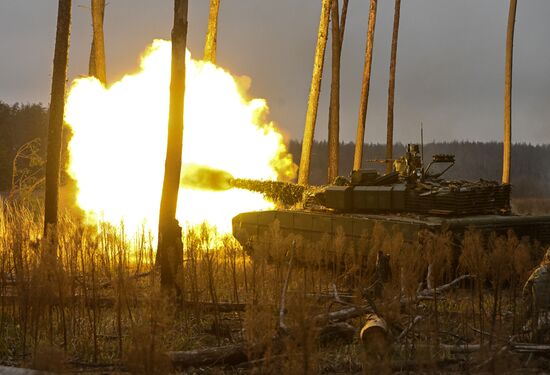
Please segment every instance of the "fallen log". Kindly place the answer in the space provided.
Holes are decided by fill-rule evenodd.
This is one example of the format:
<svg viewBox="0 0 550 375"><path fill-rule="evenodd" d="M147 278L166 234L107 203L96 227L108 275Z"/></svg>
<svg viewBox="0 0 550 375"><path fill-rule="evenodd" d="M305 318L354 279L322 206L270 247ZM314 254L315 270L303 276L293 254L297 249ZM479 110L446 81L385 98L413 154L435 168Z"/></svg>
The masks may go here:
<svg viewBox="0 0 550 375"><path fill-rule="evenodd" d="M173 365L177 368L182 368L203 366L210 365L235 365L249 361L247 352L256 353L255 355L261 355L266 348L260 345L249 348L242 344L220 347L214 347L185 351L173 351L166 353ZM316 326L318 326L317 331L321 339L332 339L337 337L347 339L353 338L356 332L354 327L346 323L338 323L344 320L363 315L371 310L368 307L362 306L343 309L326 314L321 314L313 318ZM272 343L274 347L281 342L279 337L275 337Z"/></svg>
<svg viewBox="0 0 550 375"><path fill-rule="evenodd" d="M249 361L248 360L248 356L244 345L231 345L229 346L208 348L185 351L173 351L166 353L173 365L177 368L197 367L211 365L234 365Z"/></svg>
<svg viewBox="0 0 550 375"><path fill-rule="evenodd" d="M54 375L54 373L35 370L23 368L10 367L6 366L0 366L0 375Z"/></svg>
<svg viewBox="0 0 550 375"><path fill-rule="evenodd" d="M365 351L370 356L379 357L388 353L391 345L387 325L384 319L373 313L366 315L366 322L360 332L360 338Z"/></svg>
<svg viewBox="0 0 550 375"><path fill-rule="evenodd" d="M513 352L520 353L550 353L550 345L546 344L522 343L510 343L502 347L497 354L506 350ZM479 351L483 348L488 349L488 346L486 345L482 347L480 344L462 344L458 345L446 344L438 344L439 348L443 350L447 351L452 354L460 354L471 353ZM394 347L398 348L402 346L399 345ZM416 347L418 348L421 346L417 344Z"/></svg>
<svg viewBox="0 0 550 375"><path fill-rule="evenodd" d="M405 305L416 302L424 300L434 300L435 295L440 295L445 292L457 286L461 282L471 278L475 278L475 275L467 275L469 274L460 276L447 284L445 284L434 289L427 288L417 292L415 296L411 297L402 297L400 301L401 305ZM439 300L442 297L438 297Z"/></svg>
<svg viewBox="0 0 550 375"><path fill-rule="evenodd" d="M266 348L260 344L248 348L243 344L232 345L220 347L212 347L187 351L171 351L166 353L175 368L182 369L192 367L223 365L236 365L250 361L248 353L254 353L253 357L262 356ZM345 323L335 323L317 329L320 339L325 342L336 339L342 339L347 341L351 341L356 332L355 328L349 324ZM282 341L280 337L274 337L272 343L272 347L279 347Z"/></svg>
<svg viewBox="0 0 550 375"><path fill-rule="evenodd" d="M325 324L328 322L339 322L354 318L359 317L363 315L372 311L371 306L355 306L347 308L327 313L319 314L313 318L316 325L320 325Z"/></svg>
<svg viewBox="0 0 550 375"><path fill-rule="evenodd" d="M481 346L478 344L460 344L456 345L448 344L441 344L435 345L419 344L415 344L415 349L426 348L433 348L437 347L442 350L444 350L451 354L466 354L476 352L481 350ZM400 351L408 347L403 344L396 344L392 346L396 351Z"/></svg>
<svg viewBox="0 0 550 375"><path fill-rule="evenodd" d="M550 352L550 345L546 344L524 343L512 342L510 345L512 350L516 352L523 353L546 353Z"/></svg>
<svg viewBox="0 0 550 375"><path fill-rule="evenodd" d="M467 275L462 275L458 277L452 281L447 284L445 284L434 289L429 287L428 288L423 290L418 293L418 296L429 296L434 294L440 294L449 290L458 285L461 281L468 279L476 277L473 275L465 274Z"/></svg>

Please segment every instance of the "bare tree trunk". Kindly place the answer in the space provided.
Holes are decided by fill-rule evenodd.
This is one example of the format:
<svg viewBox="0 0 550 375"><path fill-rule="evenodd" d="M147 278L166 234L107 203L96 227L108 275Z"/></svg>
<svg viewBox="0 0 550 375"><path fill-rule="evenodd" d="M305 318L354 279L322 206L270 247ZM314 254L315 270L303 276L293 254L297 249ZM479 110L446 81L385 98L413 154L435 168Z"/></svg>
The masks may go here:
<svg viewBox="0 0 550 375"><path fill-rule="evenodd" d="M92 18L93 34L92 45L90 54L89 69L89 75L94 76L106 86L106 71L105 58L104 35L103 27L105 7L105 0L91 0L91 8Z"/></svg>
<svg viewBox="0 0 550 375"><path fill-rule="evenodd" d="M504 113L504 128L503 151L503 166L502 183L509 184L510 182L511 158L511 145L512 121L511 117L512 83L513 53L513 43L514 35L515 19L517 4L517 0L510 0L507 30L506 49L505 78Z"/></svg>
<svg viewBox="0 0 550 375"><path fill-rule="evenodd" d="M308 102L302 146L299 170L298 183L302 185L307 185L309 181L309 177L311 154L319 99L325 52L328 34L328 27L330 16L331 4L332 0L323 0L316 48L310 92Z"/></svg>
<svg viewBox="0 0 550 375"><path fill-rule="evenodd" d="M370 85L370 81L372 62L372 58L374 42L374 35L376 22L377 0L371 0L370 2L369 21L367 35L365 58L363 74L358 122L354 158L353 170L357 170L361 169L362 165L363 146L364 142L365 125L367 113L368 101Z"/></svg>
<svg viewBox="0 0 550 375"><path fill-rule="evenodd" d="M394 115L395 82L396 60L397 56L398 34L399 30L400 12L401 0L395 0L395 5L393 29L391 51L390 72L388 94L387 130L386 151L386 172L388 173L392 171L392 164L391 160L393 157L393 137Z"/></svg>
<svg viewBox="0 0 550 375"><path fill-rule="evenodd" d="M64 115L65 97L65 85L67 73L69 41L70 37L71 11L71 0L59 0L58 5L57 27L53 67L50 108L49 115L48 137L46 171L45 188L45 205L44 234L50 243L55 245L50 247L50 251L56 252L56 227L58 220L58 203L61 153L62 131Z"/></svg>
<svg viewBox="0 0 550 375"><path fill-rule="evenodd" d="M218 14L219 14L220 0L210 0L210 8L207 32L204 51L204 60L208 61L215 64L216 62L217 40Z"/></svg>
<svg viewBox="0 0 550 375"><path fill-rule="evenodd" d="M332 0L331 14L332 30L332 70L330 100L329 115L328 138L328 171L327 175L328 183L332 183L338 175L339 151L339 126L340 88L340 72L341 50L341 43L339 17L339 0Z"/></svg>
<svg viewBox="0 0 550 375"><path fill-rule="evenodd" d="M92 36L92 41L91 46L89 60L89 71L88 75L92 77L96 77L97 78L96 74L95 61L96 57L95 56L95 46L94 41Z"/></svg>
<svg viewBox="0 0 550 375"><path fill-rule="evenodd" d="M343 0L342 11L342 15L341 13L339 32L340 30L340 53L342 48L346 24L348 7L349 0Z"/></svg>
<svg viewBox="0 0 550 375"><path fill-rule="evenodd" d="M180 180L184 118L185 64L187 30L188 0L174 0L174 23L172 31L172 57L169 113L167 146L164 177L159 218L159 228L158 249L161 272L161 288L166 291L177 290L176 275L183 258L182 232L176 217L176 212Z"/></svg>
<svg viewBox="0 0 550 375"><path fill-rule="evenodd" d="M339 128L340 90L341 52L342 48L345 28L348 5L349 0L343 0L342 13L339 23L333 20L338 20L339 6L338 0L333 0L331 16L332 18L332 67L331 90L329 113L328 144L328 183L332 183L339 173ZM335 35L339 36L336 39Z"/></svg>

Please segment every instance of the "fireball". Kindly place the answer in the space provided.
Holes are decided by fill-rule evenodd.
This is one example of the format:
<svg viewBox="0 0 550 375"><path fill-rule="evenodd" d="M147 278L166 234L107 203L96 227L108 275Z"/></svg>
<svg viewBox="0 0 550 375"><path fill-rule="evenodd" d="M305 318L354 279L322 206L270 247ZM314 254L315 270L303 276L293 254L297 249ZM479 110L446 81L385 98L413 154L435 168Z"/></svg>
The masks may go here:
<svg viewBox="0 0 550 375"><path fill-rule="evenodd" d="M171 46L169 41L155 40L142 57L139 71L126 77L106 88L94 77L79 78L73 82L67 100L65 119L72 129L73 135L69 144L69 174L76 180L78 188L77 203L90 221L106 221L118 226L122 220L128 228L136 228L144 224L151 230L156 230L163 178L166 149L170 78ZM195 60L187 50L183 148L182 161L184 165L201 165L226 171L235 177L270 180L294 178L296 167L288 153L281 134L272 122L265 120L269 110L265 99L247 99L246 89L229 72L208 62ZM181 224L192 226L206 222L225 234L231 230L231 217L243 211L271 209L274 205L259 194L237 189L223 191L201 190L180 187L177 217Z"/></svg>

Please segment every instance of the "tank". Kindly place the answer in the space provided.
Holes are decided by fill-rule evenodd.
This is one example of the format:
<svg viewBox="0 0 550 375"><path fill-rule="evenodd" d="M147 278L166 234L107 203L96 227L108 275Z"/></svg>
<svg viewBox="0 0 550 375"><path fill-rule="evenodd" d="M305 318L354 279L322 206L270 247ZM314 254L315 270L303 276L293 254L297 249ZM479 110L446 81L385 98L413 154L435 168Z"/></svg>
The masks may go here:
<svg viewBox="0 0 550 375"><path fill-rule="evenodd" d="M383 175L372 169L353 171L349 178L338 177L333 185L306 188L296 185L277 185L279 191L289 191L293 194L285 194L287 208L265 211L245 212L233 217L233 235L247 250L252 250L252 244L262 241L272 225L276 222L282 235L298 235L308 241L317 241L328 236L332 238L342 233L349 239L356 241L372 232L375 225L381 225L389 231L400 231L406 241L414 241L422 229L434 232L450 231L458 244L466 230L476 229L486 233L506 234L510 229L520 238L528 236L530 241L535 241L542 245L550 245L550 215L536 216L516 215L511 210L510 202L511 186L492 181L481 180L477 181L447 180L442 177L455 163L454 155L435 154L428 165L424 167L418 145L409 144L404 156L396 160L382 160L383 163L393 163L393 171ZM261 192L261 183L253 184ZM295 204L292 208L287 207L289 203Z"/></svg>

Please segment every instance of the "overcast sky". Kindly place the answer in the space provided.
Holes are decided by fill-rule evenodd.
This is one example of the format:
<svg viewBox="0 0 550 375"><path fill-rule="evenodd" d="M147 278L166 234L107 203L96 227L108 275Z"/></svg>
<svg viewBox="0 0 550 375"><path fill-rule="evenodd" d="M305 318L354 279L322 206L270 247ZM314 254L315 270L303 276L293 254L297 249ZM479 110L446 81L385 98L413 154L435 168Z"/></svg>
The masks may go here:
<svg viewBox="0 0 550 375"><path fill-rule="evenodd" d="M424 122L425 140L502 140L505 37L509 0L402 0L396 83L395 139L404 143L419 140L419 123ZM301 140L320 13L321 0L222 0L218 40L218 64L235 74L252 77L252 95L266 98L271 108L271 117L292 138ZM56 21L57 0L0 0L0 100L7 102L49 102L49 95ZM518 2L514 59L513 104L513 142L550 143L550 0L525 0ZM108 0L105 23L108 80L112 82L137 69L139 55L154 38L169 38L172 21L173 0ZM368 0L349 0L348 20L342 55L341 140L354 140L356 126L368 14ZM387 84L394 0L379 0L374 49L374 61L366 130L366 142L384 142L387 105ZM91 23L88 0L73 0L73 17L69 65L69 79L87 73L91 34ZM208 13L208 0L190 0L188 46L195 57L201 57ZM326 139L330 60L330 44L329 40L315 139Z"/></svg>

